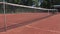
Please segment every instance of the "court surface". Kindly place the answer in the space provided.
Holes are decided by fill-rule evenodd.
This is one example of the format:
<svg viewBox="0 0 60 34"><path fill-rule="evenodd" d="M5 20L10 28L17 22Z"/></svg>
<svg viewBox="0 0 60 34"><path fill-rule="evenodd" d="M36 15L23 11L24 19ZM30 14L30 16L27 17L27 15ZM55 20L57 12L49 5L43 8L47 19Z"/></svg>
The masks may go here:
<svg viewBox="0 0 60 34"><path fill-rule="evenodd" d="M6 17L7 30L6 32L0 32L0 34L60 34L60 14L50 15L47 14L49 13L26 13L22 14L6 14L7 19ZM0 21L1 22L2 22L1 24L3 24L3 22L4 19L3 18L3 16L1 17L3 20L2 21ZM0 25L1 27L3 26L1 25Z"/></svg>

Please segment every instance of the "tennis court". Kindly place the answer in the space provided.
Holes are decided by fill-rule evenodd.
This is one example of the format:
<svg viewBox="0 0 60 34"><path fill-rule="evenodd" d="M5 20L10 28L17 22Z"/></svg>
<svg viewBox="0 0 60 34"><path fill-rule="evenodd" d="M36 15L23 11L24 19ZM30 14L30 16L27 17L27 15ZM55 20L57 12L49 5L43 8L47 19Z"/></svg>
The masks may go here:
<svg viewBox="0 0 60 34"><path fill-rule="evenodd" d="M0 32L0 34L60 34L60 14L56 14L58 15L54 15L45 19L35 21L31 23L21 27L14 28L10 30L8 30L5 32Z"/></svg>
<svg viewBox="0 0 60 34"><path fill-rule="evenodd" d="M56 9L53 10L53 9L45 9L45 8L31 7L31 6L17 5L17 4L12 4L12 3L5 3L5 5L4 6L7 6L2 8L6 8L4 9L5 12L3 12L2 14L0 14L0 32L1 32L1 34L12 34L12 32L11 31L13 31L14 34L16 34L19 33L20 34L21 33L21 34L43 34L47 32L47 34L50 33L49 27L51 27L52 28L52 26L53 26L53 29L55 25L54 26L50 24L54 24L52 23L52 19L54 21L54 19L53 19L54 17L53 16L56 15L58 12ZM38 28L41 27L41 30ZM49 31L45 31L45 29ZM52 13L55 12L55 14ZM53 33L54 34L54 32L51 33L51 34ZM59 20L59 19L56 19ZM16 30L16 31L13 30ZM52 30L55 31L55 30ZM42 30L42 29L44 29ZM34 31L32 32L32 31ZM27 33L27 32L29 32ZM45 32L43 33L43 32ZM8 8L9 7L9 8ZM52 17L53 17L53 18ZM48 21L48 22L47 22ZM49 26L50 25L50 26ZM45 27L46 27L46 28ZM47 28L48 27L48 28ZM59 27L58 27L59 28ZM16 32L17 31L17 32ZM18 31L19 31L19 32ZM20 32L20 33L19 32ZM24 33L23 33L24 32Z"/></svg>

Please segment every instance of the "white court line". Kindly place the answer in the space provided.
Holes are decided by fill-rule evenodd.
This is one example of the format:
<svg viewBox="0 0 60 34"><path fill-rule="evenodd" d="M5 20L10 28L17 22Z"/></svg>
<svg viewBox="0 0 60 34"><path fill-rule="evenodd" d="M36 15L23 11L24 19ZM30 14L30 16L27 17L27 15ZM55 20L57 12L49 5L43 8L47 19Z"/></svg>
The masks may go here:
<svg viewBox="0 0 60 34"><path fill-rule="evenodd" d="M45 31L56 33L59 33L60 34L60 31L50 30L48 30L36 27L31 26L27 25L26 26L26 27L31 28L37 29Z"/></svg>

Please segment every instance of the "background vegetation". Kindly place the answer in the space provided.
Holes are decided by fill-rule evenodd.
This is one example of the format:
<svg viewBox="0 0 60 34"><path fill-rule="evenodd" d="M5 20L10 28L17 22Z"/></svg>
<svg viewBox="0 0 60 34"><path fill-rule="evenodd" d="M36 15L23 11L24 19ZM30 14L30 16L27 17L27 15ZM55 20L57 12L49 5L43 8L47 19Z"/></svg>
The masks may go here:
<svg viewBox="0 0 60 34"><path fill-rule="evenodd" d="M38 6L38 0L5 0L5 2L13 3L16 4L20 4L30 6L34 5L33 4L37 7L47 8L51 8L52 5L60 5L60 0L43 0L43 4L42 2L40 6ZM16 9L12 6L8 6L8 4L6 7L11 9L8 10L14 10ZM0 5L0 13L1 13L3 9L3 5L1 4ZM0 2L4 1L2 0L0 0Z"/></svg>

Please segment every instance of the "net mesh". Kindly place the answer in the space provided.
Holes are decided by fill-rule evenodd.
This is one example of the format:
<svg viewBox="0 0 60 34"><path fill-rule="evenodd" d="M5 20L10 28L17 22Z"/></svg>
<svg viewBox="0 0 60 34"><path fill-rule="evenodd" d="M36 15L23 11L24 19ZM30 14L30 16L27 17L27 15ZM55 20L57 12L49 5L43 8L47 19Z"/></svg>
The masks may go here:
<svg viewBox="0 0 60 34"><path fill-rule="evenodd" d="M38 7L28 6L16 4L4 2L0 2L0 4L6 3L5 4L5 9L6 13L30 13L28 12L32 13L36 13L45 12L51 12L49 13L53 12L57 12L59 10L55 9L49 9Z"/></svg>
<svg viewBox="0 0 60 34"><path fill-rule="evenodd" d="M45 11L43 12L46 12L46 10L43 10L36 7L27 6L14 4L10 5L7 4L6 7L6 14L7 12L10 13L33 13L37 12L37 13Z"/></svg>

